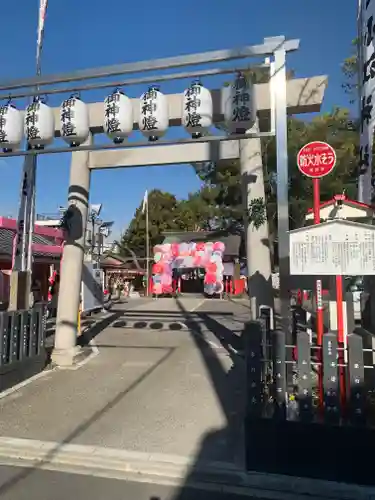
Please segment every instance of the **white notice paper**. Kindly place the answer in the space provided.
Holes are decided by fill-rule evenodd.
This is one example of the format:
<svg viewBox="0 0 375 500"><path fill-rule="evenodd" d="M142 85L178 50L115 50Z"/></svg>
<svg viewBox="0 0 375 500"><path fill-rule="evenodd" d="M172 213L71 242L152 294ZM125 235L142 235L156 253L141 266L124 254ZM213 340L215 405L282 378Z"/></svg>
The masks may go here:
<svg viewBox="0 0 375 500"><path fill-rule="evenodd" d="M333 221L290 232L290 271L292 275L375 275L375 226L361 224L342 221Z"/></svg>

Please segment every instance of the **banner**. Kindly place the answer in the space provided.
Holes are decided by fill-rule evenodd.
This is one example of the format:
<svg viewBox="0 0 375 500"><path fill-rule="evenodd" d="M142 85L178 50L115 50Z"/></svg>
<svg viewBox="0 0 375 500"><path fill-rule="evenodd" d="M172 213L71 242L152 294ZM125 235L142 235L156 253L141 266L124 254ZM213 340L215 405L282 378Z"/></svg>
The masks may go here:
<svg viewBox="0 0 375 500"><path fill-rule="evenodd" d="M35 193L36 171L36 155L25 157L21 184L17 231L14 247L14 251L13 270L31 270L32 262L32 242L35 217ZM36 64L36 73L39 77L41 73L41 56L44 33L44 29L48 0L40 0L39 9L37 39Z"/></svg>
<svg viewBox="0 0 375 500"><path fill-rule="evenodd" d="M359 170L358 195L359 201L366 203L371 204L373 195L372 180L372 151L375 116L374 106L375 100L374 94L375 88L375 48L374 44L375 32L375 0L359 0L358 9L358 39L359 81L360 129L360 147Z"/></svg>
<svg viewBox="0 0 375 500"><path fill-rule="evenodd" d="M39 13L38 25L37 40L37 52L36 54L37 74L39 77L41 69L40 65L41 53L43 42L44 27L47 8L48 0L40 0Z"/></svg>
<svg viewBox="0 0 375 500"><path fill-rule="evenodd" d="M28 258L28 241L26 235L29 229L29 215L27 212L27 205L28 195L30 188L30 178L32 174L32 158L30 157L25 157L20 191L20 200L18 216L17 231L14 248L13 261L13 269L17 271L22 271L26 270Z"/></svg>
<svg viewBox="0 0 375 500"><path fill-rule="evenodd" d="M147 208L148 211L148 192L146 189L144 196L142 204L142 208L141 210L143 215L145 212Z"/></svg>

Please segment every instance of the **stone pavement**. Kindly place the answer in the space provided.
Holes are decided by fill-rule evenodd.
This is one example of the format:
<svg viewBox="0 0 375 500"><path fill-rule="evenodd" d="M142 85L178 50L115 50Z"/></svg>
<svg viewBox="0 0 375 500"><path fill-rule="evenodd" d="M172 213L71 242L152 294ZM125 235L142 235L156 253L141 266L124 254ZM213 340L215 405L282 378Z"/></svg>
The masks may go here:
<svg viewBox="0 0 375 500"><path fill-rule="evenodd" d="M101 311L95 312L88 316L84 316L81 320L81 330L84 331L89 328L95 327L97 324L107 317L109 313L103 310ZM53 349L54 345L54 337L56 322L56 318L51 318L47 320L46 337L46 348L49 355L50 355ZM119 306L124 310L129 309L143 303L146 299L142 298L128 299L129 300L124 299L113 301L114 307L115 308Z"/></svg>
<svg viewBox="0 0 375 500"><path fill-rule="evenodd" d="M35 470L16 467L0 467L0 493L2 500L28 500L32 498L40 500L65 500L78 497L87 500L218 500L238 500L249 498L247 491L227 488L223 491L217 488L194 488L176 484L159 484L136 481L122 480L118 478L112 478L79 474L57 471Z"/></svg>
<svg viewBox="0 0 375 500"><path fill-rule="evenodd" d="M118 306L107 321L110 325L91 340L95 343L95 355L89 362L74 370L51 370L33 382L0 400L0 437L30 439L50 442L109 448L136 452L174 455L200 461L214 461L243 467L243 452L244 366L242 358L236 355L243 320L248 318L246 306L228 302L197 299L160 299L145 301L126 311L126 306Z"/></svg>
<svg viewBox="0 0 375 500"><path fill-rule="evenodd" d="M49 370L31 383L0 398L0 497L19 500L32 493L40 498L61 498L73 493L96 498L89 492L102 491L109 500L127 494L142 498L210 498L209 491L217 498L248 497L287 500L305 498L355 499L372 497L375 490L348 485L266 474L245 473L243 459L244 365L243 358L237 354L242 350L241 328L249 315L248 302L184 299L164 299L143 301L126 311L126 305L117 307L112 316L103 320L109 326L101 331L99 321L82 340L96 344L91 359L75 369ZM53 487L58 489L58 494L52 494ZM75 485L70 490L64 484Z"/></svg>

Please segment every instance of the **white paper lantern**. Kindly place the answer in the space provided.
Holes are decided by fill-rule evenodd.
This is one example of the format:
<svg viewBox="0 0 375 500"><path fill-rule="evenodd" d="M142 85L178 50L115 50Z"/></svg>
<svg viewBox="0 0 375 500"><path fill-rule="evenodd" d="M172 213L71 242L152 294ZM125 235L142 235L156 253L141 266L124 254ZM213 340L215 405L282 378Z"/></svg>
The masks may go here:
<svg viewBox="0 0 375 500"><path fill-rule="evenodd" d="M253 85L246 79L244 75L239 74L233 84L229 87L224 88L222 93L224 100L223 105L225 120L229 132L234 133L244 133L254 125L256 117L254 98Z"/></svg>
<svg viewBox="0 0 375 500"><path fill-rule="evenodd" d="M189 88L184 91L182 115L182 122L186 129L192 136L194 139L202 136L203 132L207 131L212 124L213 120L213 105L211 93L209 90L202 86L201 82L193 82Z"/></svg>
<svg viewBox="0 0 375 500"><path fill-rule="evenodd" d="M116 90L105 99L104 104L104 131L113 141L116 144L122 143L131 133L133 129L133 108L131 99L125 95L122 91Z"/></svg>
<svg viewBox="0 0 375 500"><path fill-rule="evenodd" d="M10 152L19 148L22 141L23 133L23 115L13 104L9 103L8 104L0 106L0 148L2 148L4 152Z"/></svg>
<svg viewBox="0 0 375 500"><path fill-rule="evenodd" d="M26 139L29 146L33 149L42 149L47 145L53 142L55 131L55 123L53 109L40 100L36 100L26 108L24 122Z"/></svg>
<svg viewBox="0 0 375 500"><path fill-rule="evenodd" d="M166 96L155 87L150 87L147 92L143 93L140 99L139 128L144 136L148 137L149 141L155 141L164 135L169 125L168 108L168 102Z"/></svg>
<svg viewBox="0 0 375 500"><path fill-rule="evenodd" d="M76 147L85 142L89 135L89 114L87 105L78 97L72 96L62 103L60 109L60 131L62 139L73 147Z"/></svg>

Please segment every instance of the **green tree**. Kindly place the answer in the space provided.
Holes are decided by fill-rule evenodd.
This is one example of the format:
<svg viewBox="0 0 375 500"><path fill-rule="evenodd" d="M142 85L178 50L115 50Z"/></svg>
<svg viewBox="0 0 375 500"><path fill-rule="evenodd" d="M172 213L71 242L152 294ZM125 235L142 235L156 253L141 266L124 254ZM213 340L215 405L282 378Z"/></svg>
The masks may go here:
<svg viewBox="0 0 375 500"><path fill-rule="evenodd" d="M288 158L290 227L295 228L301 226L308 208L312 207L313 198L312 181L299 172L296 162L297 153L304 144L314 141L322 141L327 142L336 150L337 163L334 171L320 181L320 192L322 201L330 199L336 194L346 192L349 197L356 197L358 134L352 126L352 121L348 110L340 108L334 108L331 112L314 117L310 123L292 118L288 120ZM277 181L276 156L276 147L275 140L268 141L266 164L268 177L272 178L274 185ZM267 206L269 218L276 220L276 189L268 184L266 188Z"/></svg>
<svg viewBox="0 0 375 500"><path fill-rule="evenodd" d="M323 201L344 190L351 196L355 196L356 188L356 182L358 135L352 125L352 121L347 110L335 107L332 112L317 116L309 122L293 118L288 119L289 198L290 210L290 227L299 227L302 222L308 208L312 206L312 181L300 173L296 164L297 153L304 144L316 140L326 141L335 148L337 156L337 165L334 173L324 178L321 183L321 197ZM240 167L239 160L203 164L196 166L197 173L204 182L211 187L216 194L217 213L221 215L216 222L220 228L241 227L243 216L241 190ZM275 232L277 228L276 201L277 174L276 145L274 137L262 141L262 152L263 160L267 211L271 232ZM250 220L254 217L254 213L249 213Z"/></svg>
<svg viewBox="0 0 375 500"><path fill-rule="evenodd" d="M241 232L243 228L243 213L242 198L240 176L240 165L238 160L212 163L197 164L195 167L197 174L211 189L215 196L216 211L217 215L215 220L217 229L229 229L235 232ZM258 199L253 201L248 214L249 219L256 227L264 222L266 214L265 209L265 200ZM254 84L268 83L270 76L269 68L256 67L247 69L244 73L245 77ZM270 183L270 175L268 171L264 172L266 185ZM286 75L288 80L294 77L294 71L288 70ZM225 124L219 124L218 129L226 130ZM267 146L267 141L263 141L263 146ZM226 85L230 85L229 81Z"/></svg>
<svg viewBox="0 0 375 500"><path fill-rule="evenodd" d="M200 190L194 193L189 193L187 200L182 200L178 203L176 211L176 224L180 230L187 231L211 230L216 228L216 220L218 213L218 209L216 205L216 191L209 186L205 186Z"/></svg>
<svg viewBox="0 0 375 500"><path fill-rule="evenodd" d="M359 69L358 52L358 37L352 41L352 54L343 61L342 68L344 79L343 88L350 95L352 103L357 100L358 85L358 73Z"/></svg>
<svg viewBox="0 0 375 500"><path fill-rule="evenodd" d="M177 214L178 202L173 194L157 190L151 190L148 196L149 232L150 248L163 242L163 232L170 230L178 229L177 218ZM123 255L129 255L129 249L135 253L140 258L146 257L146 215L142 212L143 201L136 211L120 242L120 253Z"/></svg>
<svg viewBox="0 0 375 500"><path fill-rule="evenodd" d="M218 211L215 199L216 191L207 186L196 192L190 194L186 200L177 200L175 196L169 193L158 190L154 190L149 193L148 199L149 229L150 249L154 246L161 243L164 238L163 233L167 231L194 231L214 229ZM129 251L134 252L137 257L142 258L146 257L146 216L143 212L143 201L136 210L134 216L119 243L120 253L123 255L129 255Z"/></svg>

